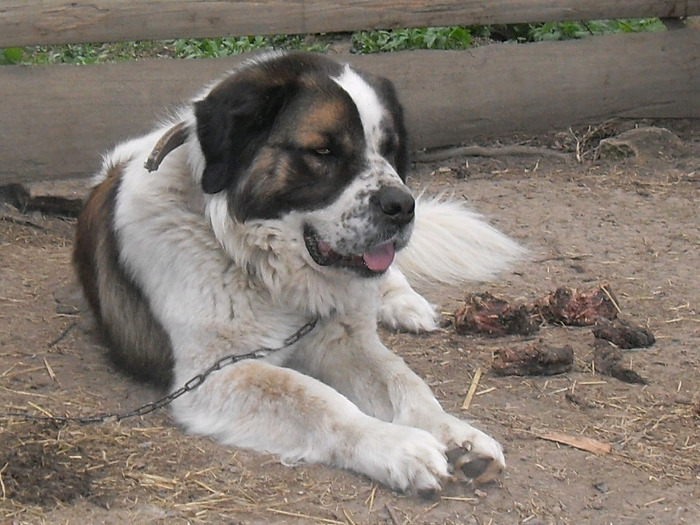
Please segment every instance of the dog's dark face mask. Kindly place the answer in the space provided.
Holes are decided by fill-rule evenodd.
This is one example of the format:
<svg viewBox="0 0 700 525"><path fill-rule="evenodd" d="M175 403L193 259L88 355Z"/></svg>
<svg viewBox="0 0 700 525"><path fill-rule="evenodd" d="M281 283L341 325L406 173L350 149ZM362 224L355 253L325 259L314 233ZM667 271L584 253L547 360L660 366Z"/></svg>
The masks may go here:
<svg viewBox="0 0 700 525"><path fill-rule="evenodd" d="M209 95L195 104L196 132L206 162L201 182L204 193L227 191L231 215L239 220L278 218L289 211L319 209L334 201L353 180L368 167L368 146L357 105L346 91L334 80L342 74L343 66L323 56L299 53L281 55L247 65L213 88ZM406 139L401 109L392 85L384 79L363 76L386 109L379 154L404 181L408 164Z"/></svg>
<svg viewBox="0 0 700 525"><path fill-rule="evenodd" d="M363 276L379 275L388 269L397 250L402 248L410 237L414 215L414 200L404 184L408 165L406 137L401 108L391 83L387 80L359 73L322 56L297 53L275 55L246 65L213 88L205 98L195 103L196 136L205 160L201 181L202 190L209 194L225 193L230 216L240 223L259 220L274 220L294 214L309 257L318 268L341 268ZM159 142L147 163L157 166L166 154L185 140L186 133L175 126Z"/></svg>

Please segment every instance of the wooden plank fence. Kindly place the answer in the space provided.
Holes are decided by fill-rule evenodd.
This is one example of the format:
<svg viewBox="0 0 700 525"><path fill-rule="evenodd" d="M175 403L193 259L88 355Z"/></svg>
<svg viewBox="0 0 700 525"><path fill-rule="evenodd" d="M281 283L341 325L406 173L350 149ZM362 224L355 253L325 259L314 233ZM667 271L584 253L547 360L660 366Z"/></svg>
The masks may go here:
<svg viewBox="0 0 700 525"><path fill-rule="evenodd" d="M700 0L535 0L397 0L387 1L365 0L265 0L259 1L155 0L102 0L98 2L79 2L63 0L45 0L38 2L3 0L0 6L0 47L33 45L195 37L340 32L367 29L463 25L482 25L617 18L682 17L700 14Z"/></svg>
<svg viewBox="0 0 700 525"><path fill-rule="evenodd" d="M376 55L339 57L366 69L393 78L404 102L413 148L449 145L487 135L540 131L615 117L700 117L700 30L691 27L674 31L594 37L578 41L548 42L524 45L496 44L458 52L416 51ZM530 21L647 16L683 16L700 14L700 0L604 0L547 2L543 0L454 1L322 2L271 0L260 2L207 2L113 0L97 3L101 16L89 16L88 3L49 0L39 3L5 1L0 7L0 46L30 44L236 34L269 34L350 30L368 27L422 26L446 24L506 23ZM0 66L0 184L88 176L99 166L99 154L120 140L148 130L155 121L199 91L202 86L231 68L241 57L208 60L154 60L85 66Z"/></svg>

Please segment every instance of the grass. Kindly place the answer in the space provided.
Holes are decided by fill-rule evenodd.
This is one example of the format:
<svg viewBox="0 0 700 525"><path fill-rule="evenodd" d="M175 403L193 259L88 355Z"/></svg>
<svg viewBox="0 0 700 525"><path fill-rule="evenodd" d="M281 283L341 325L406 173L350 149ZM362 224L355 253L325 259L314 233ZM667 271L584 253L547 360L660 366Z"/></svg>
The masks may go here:
<svg viewBox="0 0 700 525"><path fill-rule="evenodd" d="M352 34L351 40L352 44L351 51L360 54L380 53L412 49L439 49L443 50L464 49L471 47L473 43L472 34L476 28L456 26L452 27L434 27L428 28L361 31Z"/></svg>
<svg viewBox="0 0 700 525"><path fill-rule="evenodd" d="M278 49L326 52L338 35L293 35L230 37L198 39L182 39L159 41L138 41L100 44L79 44L0 49L0 64L47 64L66 63L79 65L149 58L214 58L263 49ZM539 41L575 39L592 35L664 30L664 24L657 18L628 20L607 20L584 22L553 22L538 24L520 24L489 26L462 26L362 31L350 34L350 51L359 54L366 54L418 49L461 50L491 41L535 42Z"/></svg>
<svg viewBox="0 0 700 525"><path fill-rule="evenodd" d="M261 49L295 49L320 52L326 52L328 45L322 35L312 37L306 36L280 36L227 37L200 39L182 39L158 41L136 41L98 44L78 44L43 46L23 48L8 48L0 53L0 64L75 64L82 65L109 62L114 62L148 58L213 58L238 54Z"/></svg>
<svg viewBox="0 0 700 525"><path fill-rule="evenodd" d="M618 20L602 20L586 22L553 22L536 25L531 25L529 31L532 41L561 40L582 38L591 35L599 35L613 33L626 33L656 31L666 30L664 24L657 18L650 19Z"/></svg>

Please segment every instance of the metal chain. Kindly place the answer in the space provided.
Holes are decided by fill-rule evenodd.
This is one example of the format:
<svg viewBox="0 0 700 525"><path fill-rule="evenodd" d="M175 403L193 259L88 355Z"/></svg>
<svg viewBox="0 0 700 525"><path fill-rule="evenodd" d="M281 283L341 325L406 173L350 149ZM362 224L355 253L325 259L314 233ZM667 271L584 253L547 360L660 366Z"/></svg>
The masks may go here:
<svg viewBox="0 0 700 525"><path fill-rule="evenodd" d="M194 376L178 389L155 401L147 403L126 413L107 413L82 417L54 416L39 416L23 412L12 412L0 413L0 417L20 417L27 421L57 423L61 424L70 423L88 424L103 423L110 421L117 421L148 414L169 405L175 400L187 393L200 387L211 374L223 368L241 361L251 359L260 359L291 346L296 343L306 335L311 332L318 322L318 317L304 325L290 336L284 340L281 346L274 348L261 348L249 353L238 355L228 355L219 359L211 366L202 372Z"/></svg>

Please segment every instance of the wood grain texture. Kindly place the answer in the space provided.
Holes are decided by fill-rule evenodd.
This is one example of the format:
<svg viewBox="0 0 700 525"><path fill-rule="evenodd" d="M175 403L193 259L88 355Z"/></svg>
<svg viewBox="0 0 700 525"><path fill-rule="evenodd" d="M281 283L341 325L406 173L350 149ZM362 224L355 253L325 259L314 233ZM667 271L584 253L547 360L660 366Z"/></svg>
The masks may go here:
<svg viewBox="0 0 700 525"><path fill-rule="evenodd" d="M700 117L700 29L688 29L669 32L604 36L575 41L521 45L498 44L461 52L418 51L377 55L340 57L368 70L391 78L396 84L405 109L413 149L470 142L484 136L495 136L519 132L538 132L615 117ZM120 141L147 131L173 108L197 94L201 88L233 66L240 58L209 60L159 60L85 66L17 66L0 68L0 183L89 176L99 165L101 153Z"/></svg>
<svg viewBox="0 0 700 525"><path fill-rule="evenodd" d="M495 24L619 18L680 17L700 14L700 0L531 0L449 0L435 1L402 0L384 1L364 0L352 1L310 0L217 1L201 0L101 0L97 2L75 2L64 0L46 0L39 2L3 0L0 5L0 47L151 39L155 40L172 38L337 32L365 29L430 26Z"/></svg>

